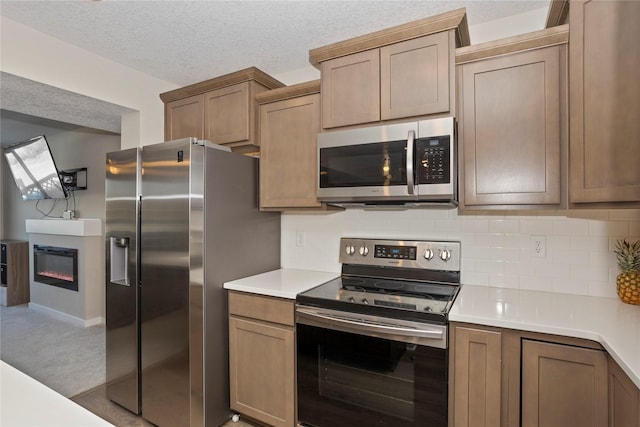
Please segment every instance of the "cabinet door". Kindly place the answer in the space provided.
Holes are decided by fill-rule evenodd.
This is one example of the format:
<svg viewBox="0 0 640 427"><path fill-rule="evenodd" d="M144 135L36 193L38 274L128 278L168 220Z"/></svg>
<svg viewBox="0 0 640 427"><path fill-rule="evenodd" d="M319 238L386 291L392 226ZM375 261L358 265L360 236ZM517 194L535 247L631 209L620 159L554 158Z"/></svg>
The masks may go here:
<svg viewBox="0 0 640 427"><path fill-rule="evenodd" d="M278 327L265 323L230 317L229 324L230 404L231 408L258 420L273 426L295 426L295 396L294 333L293 328Z"/></svg>
<svg viewBox="0 0 640 427"><path fill-rule="evenodd" d="M501 333L497 332L461 327L455 327L455 340L452 344L454 361L453 400L453 427L498 427L501 423Z"/></svg>
<svg viewBox="0 0 640 427"><path fill-rule="evenodd" d="M321 66L322 122L323 128L327 128L372 122L380 120L380 65L379 48L322 62Z"/></svg>
<svg viewBox="0 0 640 427"><path fill-rule="evenodd" d="M225 144L249 140L250 135L249 122L250 103L249 90L249 82L244 82L208 92L204 94L204 118L205 116L204 129L205 139L217 144Z"/></svg>
<svg viewBox="0 0 640 427"><path fill-rule="evenodd" d="M640 38L640 1L570 1L570 23L570 203L610 202L640 202L640 169L639 164L640 136L640 81L638 74L640 67L640 50L637 45Z"/></svg>
<svg viewBox="0 0 640 427"><path fill-rule="evenodd" d="M593 427L607 427L608 419L607 378L607 359L605 351L528 340L524 339L522 345L522 393L521 397L522 417L522 427L563 427L570 426Z"/></svg>
<svg viewBox="0 0 640 427"><path fill-rule="evenodd" d="M559 205L561 201L561 145L563 141L561 118L561 97L566 96L563 71L566 58L565 46L554 46L465 64L459 67L461 112L460 123L461 166L463 177L463 205Z"/></svg>
<svg viewBox="0 0 640 427"><path fill-rule="evenodd" d="M0 283L6 293L6 300L3 300L3 305L10 306L24 304L30 301L29 272L29 243L25 241L13 241L11 242L4 242L0 244L2 251L2 262L0 265Z"/></svg>
<svg viewBox="0 0 640 427"><path fill-rule="evenodd" d="M638 427L640 424L640 413L639 409L640 397L640 392L636 386L614 360L608 357L609 367L609 426L614 427Z"/></svg>
<svg viewBox="0 0 640 427"><path fill-rule="evenodd" d="M165 140L167 141L190 137L202 138L204 134L204 127L203 123L204 117L203 99L202 95L196 95L190 97L166 103L165 108Z"/></svg>
<svg viewBox="0 0 640 427"><path fill-rule="evenodd" d="M450 71L453 67L453 58L450 54L449 31L431 35L383 47L380 50L380 59L381 119L385 120L438 113L450 111Z"/></svg>
<svg viewBox="0 0 640 427"><path fill-rule="evenodd" d="M260 208L305 208L322 206L316 199L317 176L317 156L316 139L320 129L320 94L306 96L260 105L260 144L261 148L260 169Z"/></svg>

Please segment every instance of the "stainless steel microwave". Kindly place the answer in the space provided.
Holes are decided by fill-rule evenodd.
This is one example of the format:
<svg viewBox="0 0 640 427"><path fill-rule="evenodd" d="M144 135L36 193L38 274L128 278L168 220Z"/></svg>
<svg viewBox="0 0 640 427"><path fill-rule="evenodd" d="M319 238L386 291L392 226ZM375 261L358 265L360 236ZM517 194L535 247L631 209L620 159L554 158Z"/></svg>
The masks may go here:
<svg viewBox="0 0 640 427"><path fill-rule="evenodd" d="M429 206L450 208L457 206L457 160L455 133L455 120L452 116L412 122L322 133L318 134L318 199L329 204L346 207L392 207L396 206L413 207Z"/></svg>

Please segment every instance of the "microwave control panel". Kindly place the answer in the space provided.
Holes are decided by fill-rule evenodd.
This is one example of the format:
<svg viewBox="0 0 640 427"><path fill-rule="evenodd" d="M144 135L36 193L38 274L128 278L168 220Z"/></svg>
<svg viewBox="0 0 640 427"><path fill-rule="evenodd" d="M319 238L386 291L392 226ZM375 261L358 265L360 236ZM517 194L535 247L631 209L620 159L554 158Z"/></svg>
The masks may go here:
<svg viewBox="0 0 640 427"><path fill-rule="evenodd" d="M451 162L451 145L449 136L434 137L420 138L416 140L417 153L415 162L416 162L415 168L417 172L418 184L447 184L451 182L450 164Z"/></svg>

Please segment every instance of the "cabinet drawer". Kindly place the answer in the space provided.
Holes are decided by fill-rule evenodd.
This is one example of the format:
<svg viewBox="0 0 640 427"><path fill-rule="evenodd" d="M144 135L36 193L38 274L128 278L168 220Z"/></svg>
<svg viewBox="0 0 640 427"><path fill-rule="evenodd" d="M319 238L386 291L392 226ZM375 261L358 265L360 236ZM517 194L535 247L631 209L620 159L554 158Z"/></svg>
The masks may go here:
<svg viewBox="0 0 640 427"><path fill-rule="evenodd" d="M229 291L229 314L266 321L291 326L295 326L294 307L294 301L277 298L239 292Z"/></svg>

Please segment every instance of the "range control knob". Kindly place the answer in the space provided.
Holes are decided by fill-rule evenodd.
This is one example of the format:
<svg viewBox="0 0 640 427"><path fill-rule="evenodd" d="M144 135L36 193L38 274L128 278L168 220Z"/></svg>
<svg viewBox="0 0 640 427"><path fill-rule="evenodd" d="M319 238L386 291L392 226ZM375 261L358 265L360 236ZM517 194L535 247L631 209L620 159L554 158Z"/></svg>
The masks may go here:
<svg viewBox="0 0 640 427"><path fill-rule="evenodd" d="M367 299L365 298L363 298L361 302L366 305L370 304L369 303Z"/></svg>
<svg viewBox="0 0 640 427"><path fill-rule="evenodd" d="M355 252L355 247L351 244L347 244L345 248L345 251L347 255L353 255Z"/></svg>
<svg viewBox="0 0 640 427"><path fill-rule="evenodd" d="M447 249L445 249L440 252L440 257L443 261L448 262L451 257L451 252Z"/></svg>
<svg viewBox="0 0 640 427"><path fill-rule="evenodd" d="M430 260L434 257L434 253L432 249L431 250L430 248L425 250L424 257L425 259Z"/></svg>
<svg viewBox="0 0 640 427"><path fill-rule="evenodd" d="M361 256L367 256L369 252L368 246L364 246L364 245L359 248L359 252Z"/></svg>
<svg viewBox="0 0 640 427"><path fill-rule="evenodd" d="M348 301L352 303L355 303L355 298L353 297L349 297Z"/></svg>

